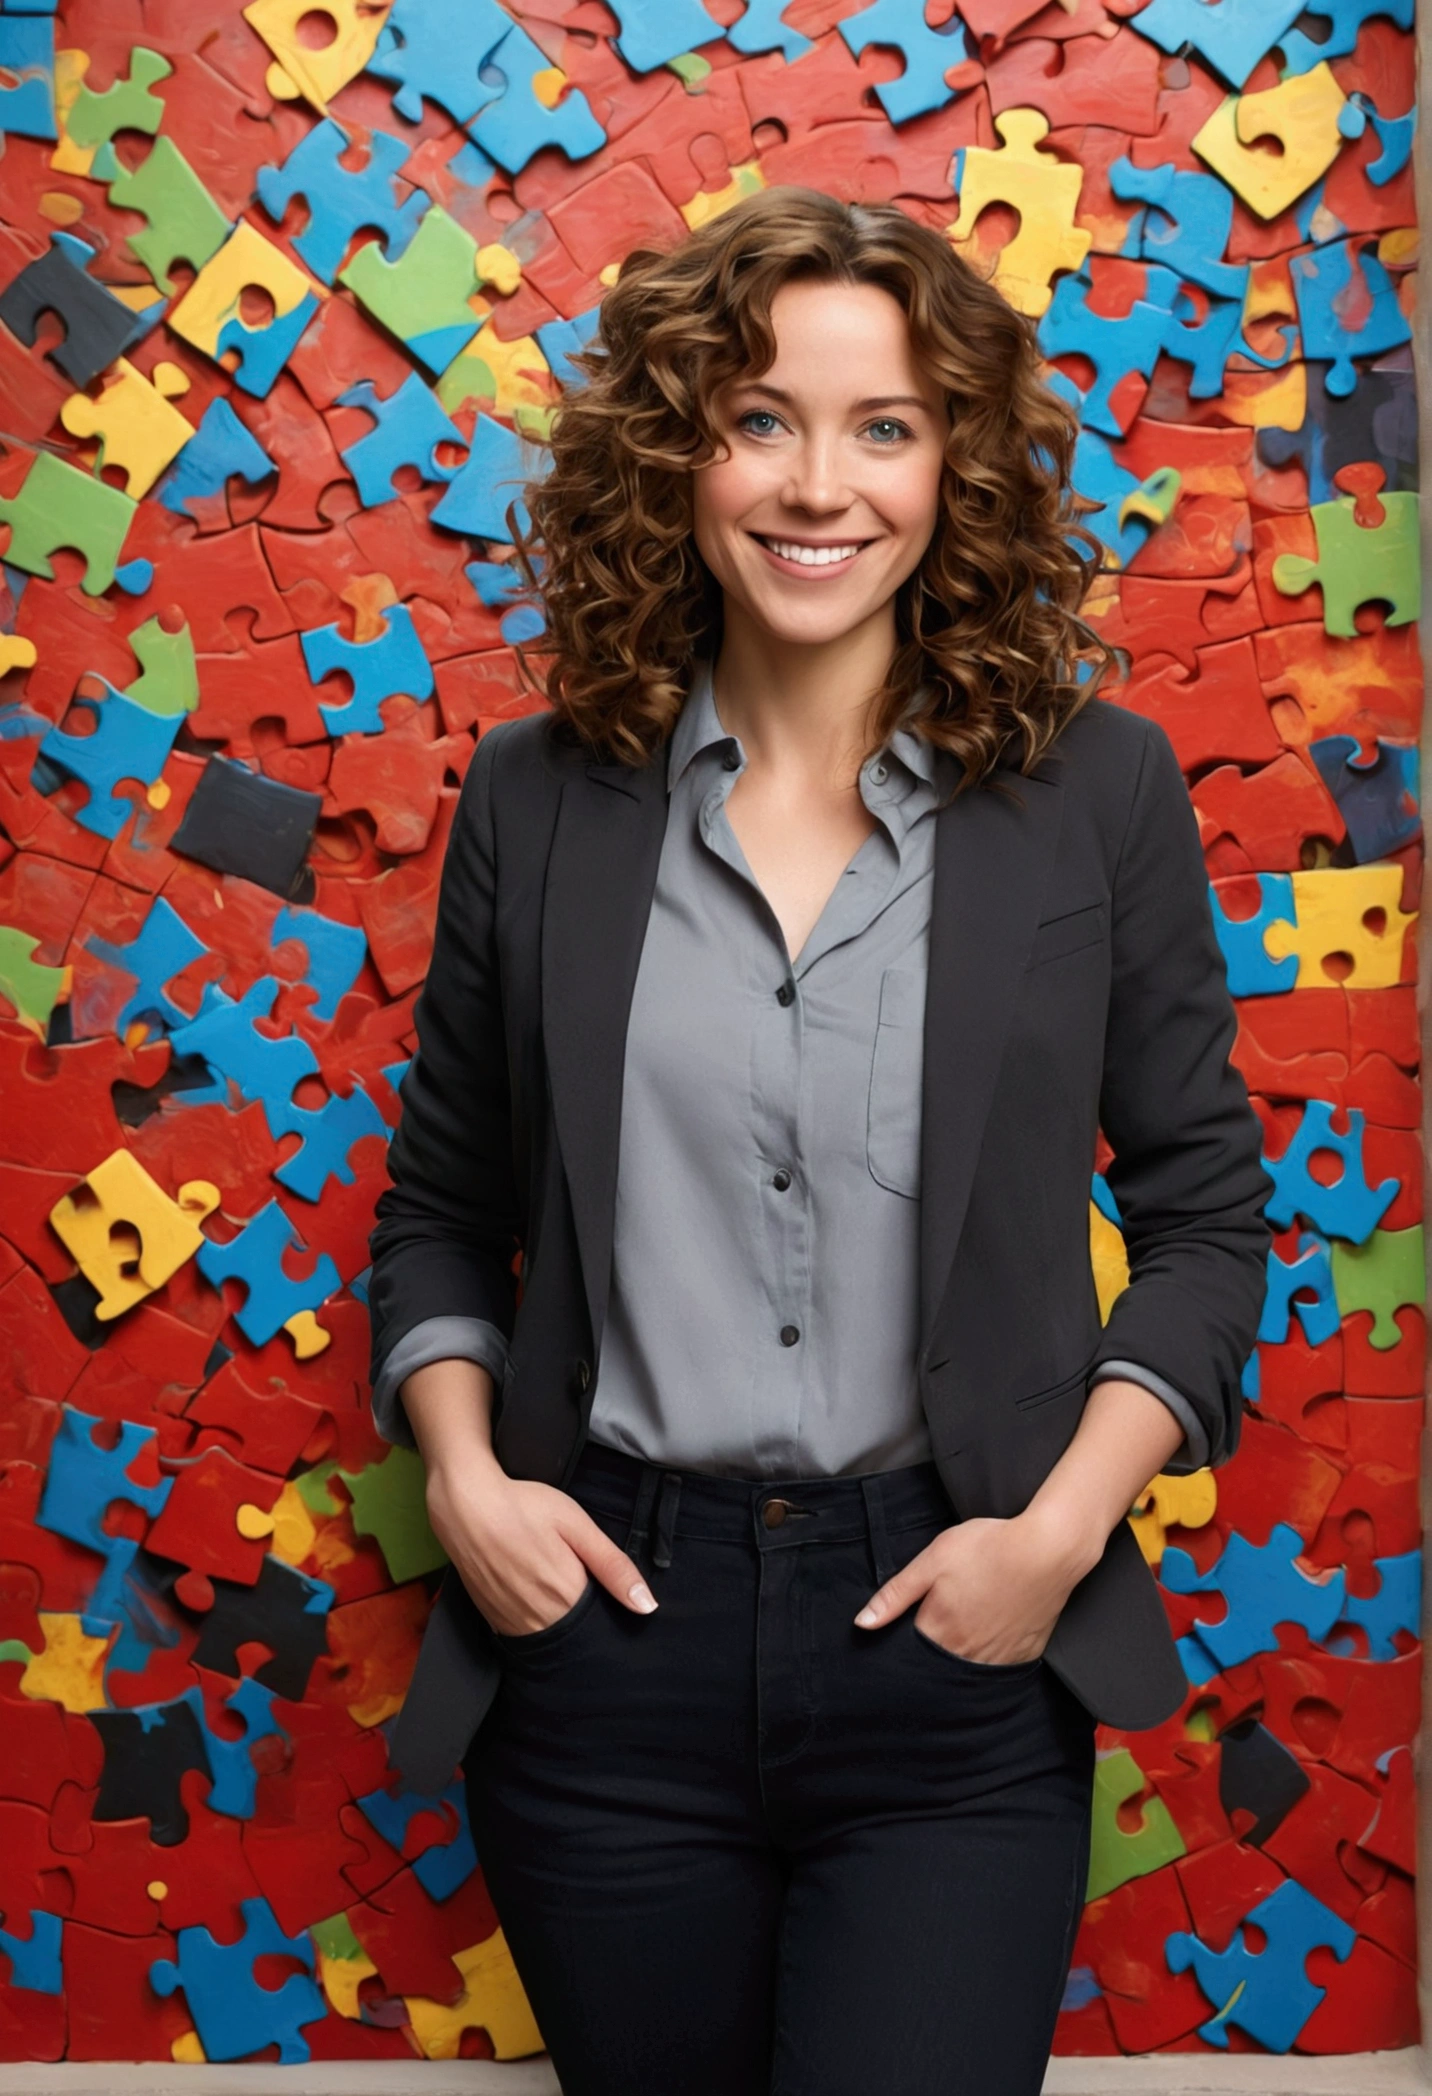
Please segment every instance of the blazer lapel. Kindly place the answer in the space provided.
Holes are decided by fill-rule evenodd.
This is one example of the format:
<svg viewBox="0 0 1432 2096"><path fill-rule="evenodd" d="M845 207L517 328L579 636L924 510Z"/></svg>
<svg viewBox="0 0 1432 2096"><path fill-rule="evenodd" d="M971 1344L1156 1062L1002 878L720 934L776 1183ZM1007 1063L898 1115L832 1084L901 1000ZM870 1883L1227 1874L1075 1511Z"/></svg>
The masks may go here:
<svg viewBox="0 0 1432 2096"><path fill-rule="evenodd" d="M936 818L922 1096L921 1345L929 1346L957 1250L1017 988L1042 908L1058 842L1062 794L1051 765L1044 775L997 768L994 778L1010 791L976 787L941 809Z"/></svg>
<svg viewBox="0 0 1432 2096"><path fill-rule="evenodd" d="M599 1343L607 1302L613 1240L620 1112L627 1025L667 818L665 750L644 767L579 762L563 786L547 874L543 918L541 961L543 1028L556 1130L571 1195L593 1338Z"/></svg>

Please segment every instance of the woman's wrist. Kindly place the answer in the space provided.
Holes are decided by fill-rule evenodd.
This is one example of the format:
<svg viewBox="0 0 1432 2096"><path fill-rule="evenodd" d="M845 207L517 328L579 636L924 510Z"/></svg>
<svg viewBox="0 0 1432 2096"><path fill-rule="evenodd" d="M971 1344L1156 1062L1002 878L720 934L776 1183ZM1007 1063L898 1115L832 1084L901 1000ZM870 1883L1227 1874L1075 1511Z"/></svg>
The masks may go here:
<svg viewBox="0 0 1432 2096"><path fill-rule="evenodd" d="M1107 1533L1098 1533L1097 1524L1091 1521L1088 1507L1056 1494L1041 1492L1015 1521L1053 1574L1070 1590L1099 1562L1107 1541Z"/></svg>

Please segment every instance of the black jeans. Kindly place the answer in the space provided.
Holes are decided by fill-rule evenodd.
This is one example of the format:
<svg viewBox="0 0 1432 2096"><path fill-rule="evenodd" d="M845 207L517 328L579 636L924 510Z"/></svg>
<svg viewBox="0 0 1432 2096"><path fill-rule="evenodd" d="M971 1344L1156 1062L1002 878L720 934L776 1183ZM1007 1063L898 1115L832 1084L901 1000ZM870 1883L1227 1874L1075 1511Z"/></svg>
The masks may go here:
<svg viewBox="0 0 1432 2096"><path fill-rule="evenodd" d="M1041 1660L997 1667L959 1658L913 1627L916 1606L873 1632L851 1621L870 1593L955 1518L933 1462L863 1477L765 1483L655 1467L588 1441L567 1489L641 1565L661 1606L643 1618L591 1580L569 1613L537 1633L500 1636L504 1678L463 1763L474 1838L499 1919L566 2096L1038 2096L1086 1886L1095 1722Z"/></svg>

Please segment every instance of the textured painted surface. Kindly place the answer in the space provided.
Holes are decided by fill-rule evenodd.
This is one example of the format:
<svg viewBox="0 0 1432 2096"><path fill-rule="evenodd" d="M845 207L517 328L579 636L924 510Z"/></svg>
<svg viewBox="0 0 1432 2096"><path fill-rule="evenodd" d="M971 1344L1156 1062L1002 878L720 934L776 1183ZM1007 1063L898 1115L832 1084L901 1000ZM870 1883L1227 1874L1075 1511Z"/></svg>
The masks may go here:
<svg viewBox="0 0 1432 2096"><path fill-rule="evenodd" d="M1165 724L1191 781L1241 1024L1237 1056L1266 1127L1279 1236L1239 1457L1213 1478L1159 1481L1133 1518L1162 1580L1191 1683L1186 1708L1157 1733L1103 1738L1094 1885L1059 2031L1061 2052L1378 2049L1415 2039L1411 1766L1419 1693L1417 1460L1424 1354L1414 946L1418 724L1410 0L1283 4L982 0L930 27L917 1L498 6L496 0L333 0L330 36L302 26L303 0L5 0L0 17L0 1149L0 2057L16 2060L515 2058L541 2049L452 1792L434 1809L387 1792L384 1731L409 1677L438 1563L414 1459L376 1439L365 1413L365 1248L459 779L484 726L525 708L509 647L534 621L507 603L506 475L538 471L547 423L625 247L675 238L751 188L783 180L900 203L982 265L1038 324L1052 376L1082 412L1079 470L1109 562L1087 609L1133 662L1119 698ZM1097 1179L1090 1226L1102 1302L1125 1280L1116 1220Z"/></svg>

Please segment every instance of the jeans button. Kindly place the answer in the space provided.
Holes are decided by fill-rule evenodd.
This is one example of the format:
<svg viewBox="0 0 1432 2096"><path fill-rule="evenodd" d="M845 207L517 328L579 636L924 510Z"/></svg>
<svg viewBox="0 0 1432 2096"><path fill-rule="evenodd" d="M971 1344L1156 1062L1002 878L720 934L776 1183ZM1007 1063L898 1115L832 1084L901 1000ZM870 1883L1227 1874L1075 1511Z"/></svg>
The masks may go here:
<svg viewBox="0 0 1432 2096"><path fill-rule="evenodd" d="M762 1510L762 1518L765 1526L770 1530L784 1524L786 1516L786 1503L777 1497L765 1501Z"/></svg>

